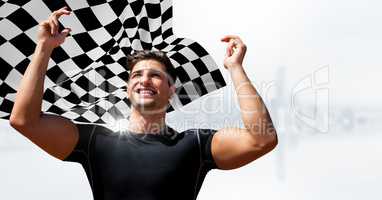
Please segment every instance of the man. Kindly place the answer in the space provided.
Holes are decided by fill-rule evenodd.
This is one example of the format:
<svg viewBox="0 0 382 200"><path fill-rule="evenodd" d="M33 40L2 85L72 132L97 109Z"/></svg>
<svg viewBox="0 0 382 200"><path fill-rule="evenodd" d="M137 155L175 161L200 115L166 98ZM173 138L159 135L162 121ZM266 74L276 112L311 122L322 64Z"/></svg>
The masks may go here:
<svg viewBox="0 0 382 200"><path fill-rule="evenodd" d="M93 192L94 200L111 199L115 200L124 199L196 199L204 178L209 170L214 169L228 170L238 168L247 164L272 150L277 145L277 137L272 122L264 104L245 73L242 63L247 48L238 36L226 36L221 40L228 43L224 65L229 72L233 81L240 105L242 118L245 128L224 128L218 131L209 129L192 129L179 133L166 125L165 120L166 110L170 98L175 92L171 62L163 53L143 51L130 56L128 64L131 71L128 83L127 95L132 103L131 113L127 132L120 131L114 132L104 127L92 124L76 124L65 118L54 115L40 114L43 94L43 84L49 58L54 48L62 44L70 31L68 28L58 33L58 17L71 14L65 7L52 13L48 20L41 23L38 33L38 41L33 58L24 75L18 90L15 103L10 118L10 124L21 133L49 154L61 160L80 162L85 170Z"/></svg>

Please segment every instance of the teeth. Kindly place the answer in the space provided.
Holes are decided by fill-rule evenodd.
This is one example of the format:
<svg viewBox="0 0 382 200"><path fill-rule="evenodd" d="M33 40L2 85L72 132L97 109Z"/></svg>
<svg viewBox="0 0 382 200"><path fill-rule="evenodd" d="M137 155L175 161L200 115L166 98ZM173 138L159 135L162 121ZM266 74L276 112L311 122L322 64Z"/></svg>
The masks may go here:
<svg viewBox="0 0 382 200"><path fill-rule="evenodd" d="M138 92L141 94L148 94L152 95L155 93L153 91L149 90L140 89Z"/></svg>

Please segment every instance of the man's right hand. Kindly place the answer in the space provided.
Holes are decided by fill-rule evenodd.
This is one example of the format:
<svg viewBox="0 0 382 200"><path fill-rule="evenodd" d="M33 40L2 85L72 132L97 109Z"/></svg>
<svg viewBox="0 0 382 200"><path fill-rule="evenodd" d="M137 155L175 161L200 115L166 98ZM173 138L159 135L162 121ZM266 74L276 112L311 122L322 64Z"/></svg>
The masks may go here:
<svg viewBox="0 0 382 200"><path fill-rule="evenodd" d="M65 40L66 36L68 35L71 30L70 28L66 28L59 32L59 23L58 19L63 15L68 15L72 12L70 11L69 11L67 7L64 7L60 9L55 11L50 15L48 19L44 21L39 24L38 37L38 42L44 44L45 47L50 47L53 49L57 47L62 44Z"/></svg>
<svg viewBox="0 0 382 200"><path fill-rule="evenodd" d="M52 13L48 20L41 23L38 33L38 42L32 59L24 74L20 84L18 88L15 100L9 120L11 126L39 147L51 155L62 160L68 156L73 150L79 139L79 133L75 124L65 117L49 114L41 114L45 75L50 57L53 49L57 47L63 43L70 30L67 28L59 33L58 30L59 24L58 20L60 16L70 14L66 7Z"/></svg>

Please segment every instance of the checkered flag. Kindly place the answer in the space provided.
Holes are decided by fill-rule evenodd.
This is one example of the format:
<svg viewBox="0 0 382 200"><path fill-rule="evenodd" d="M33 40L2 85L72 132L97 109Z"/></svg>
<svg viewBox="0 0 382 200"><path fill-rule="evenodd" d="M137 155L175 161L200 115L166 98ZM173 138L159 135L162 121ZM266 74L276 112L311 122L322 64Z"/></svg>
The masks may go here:
<svg viewBox="0 0 382 200"><path fill-rule="evenodd" d="M64 6L68 6L72 11L71 15L60 19L60 30L69 26L72 30L64 44L54 50L49 62L45 80L45 85L42 106L42 111L57 114L78 122L96 123L100 124L113 123L116 119L125 118L129 115L130 102L127 98L126 91L126 83L129 73L126 68L127 64L127 55L137 50L160 50L166 52L174 66L177 74L176 84L176 94L170 104L168 113L178 107L185 105L202 96L226 85L225 81L215 62L202 46L196 42L186 38L178 38L173 34L172 25L172 0L70 0L62 1L42 0L1 0L0 6L0 118L9 119L18 86L27 67L31 60L36 44L38 22L45 20L52 12Z"/></svg>

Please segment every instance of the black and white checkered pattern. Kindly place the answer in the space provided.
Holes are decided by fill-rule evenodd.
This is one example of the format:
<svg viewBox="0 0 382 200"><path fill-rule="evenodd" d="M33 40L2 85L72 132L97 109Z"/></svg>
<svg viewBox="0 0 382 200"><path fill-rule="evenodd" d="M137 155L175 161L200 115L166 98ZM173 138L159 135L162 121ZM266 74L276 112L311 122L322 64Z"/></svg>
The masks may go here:
<svg viewBox="0 0 382 200"><path fill-rule="evenodd" d="M42 108L44 112L55 113L78 122L103 123L112 123L115 119L126 118L129 114L130 103L126 96L126 82L129 74L125 67L127 61L126 56L135 50L161 50L167 52L176 69L178 77L175 82L177 90L168 112L177 107L185 105L201 96L227 85L215 62L202 46L196 42L185 38L178 38L173 34L172 25L172 0L68 0L64 1L40 0L2 0L0 6L0 118L8 119L12 108L18 85L30 61L36 45L38 22L46 19L52 12L66 5L73 11L71 15L60 18L60 27L71 27L71 34L62 45L54 50L48 65Z"/></svg>

